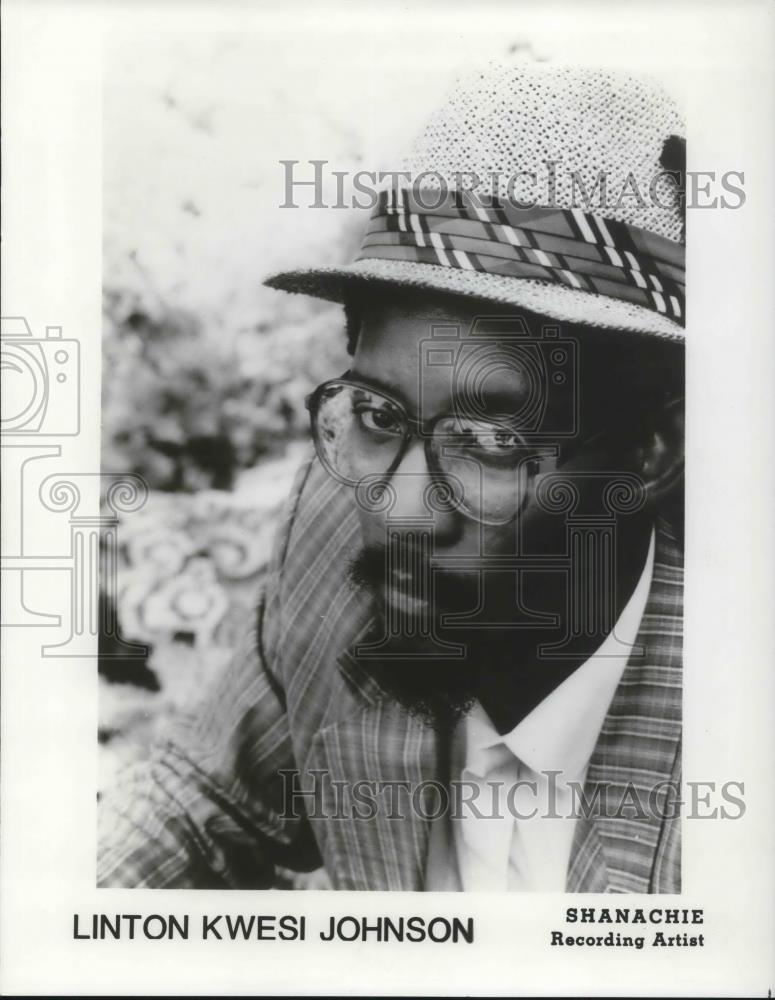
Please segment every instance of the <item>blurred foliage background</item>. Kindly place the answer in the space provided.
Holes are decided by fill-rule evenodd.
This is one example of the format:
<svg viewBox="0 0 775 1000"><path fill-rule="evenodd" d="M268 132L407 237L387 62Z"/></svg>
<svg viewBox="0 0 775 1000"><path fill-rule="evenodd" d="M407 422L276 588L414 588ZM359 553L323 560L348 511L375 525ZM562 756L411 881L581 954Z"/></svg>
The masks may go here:
<svg viewBox="0 0 775 1000"><path fill-rule="evenodd" d="M236 331L230 337L214 336L196 312L164 305L151 309L138 295L117 289L105 288L105 334L103 358L103 464L112 471L142 474L152 490L192 493L202 489L233 490L241 472L282 454L290 442L306 437L308 425L305 397L317 383L346 367L341 321L329 310L298 301L251 325L249 338Z"/></svg>

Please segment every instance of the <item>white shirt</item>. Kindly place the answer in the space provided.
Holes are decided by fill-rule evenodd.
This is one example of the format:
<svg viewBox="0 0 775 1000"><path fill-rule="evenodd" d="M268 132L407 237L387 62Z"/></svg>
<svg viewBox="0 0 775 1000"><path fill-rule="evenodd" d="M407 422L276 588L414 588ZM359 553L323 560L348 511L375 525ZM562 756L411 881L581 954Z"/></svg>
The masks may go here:
<svg viewBox="0 0 775 1000"><path fill-rule="evenodd" d="M575 826L573 784L583 788L587 768L609 707L635 641L648 596L653 570L655 540L653 531L642 575L610 635L594 654L553 691L510 732L501 737L478 702L459 725L453 738L453 774L458 773L461 784L451 792L451 822L433 822L425 886L427 890L564 891ZM455 807L455 791L462 792Z"/></svg>

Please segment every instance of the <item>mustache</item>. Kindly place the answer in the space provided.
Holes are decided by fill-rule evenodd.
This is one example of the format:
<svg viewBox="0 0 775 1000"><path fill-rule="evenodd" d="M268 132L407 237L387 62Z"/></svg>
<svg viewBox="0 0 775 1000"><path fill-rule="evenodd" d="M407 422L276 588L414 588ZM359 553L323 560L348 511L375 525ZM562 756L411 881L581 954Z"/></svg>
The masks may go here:
<svg viewBox="0 0 775 1000"><path fill-rule="evenodd" d="M428 546L410 541L403 543L395 541L388 545L368 545L363 547L351 561L347 572L353 586L365 588L376 596L385 587L399 583L401 588L408 596L431 602L440 609L456 608L461 605L468 607L474 606L478 600L479 586L477 576L435 566Z"/></svg>

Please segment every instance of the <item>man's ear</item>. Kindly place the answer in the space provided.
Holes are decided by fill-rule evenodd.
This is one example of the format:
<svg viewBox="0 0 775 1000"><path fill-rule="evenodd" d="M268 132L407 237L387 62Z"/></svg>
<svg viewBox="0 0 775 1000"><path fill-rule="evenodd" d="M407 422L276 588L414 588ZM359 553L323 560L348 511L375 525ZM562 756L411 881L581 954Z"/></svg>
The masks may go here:
<svg viewBox="0 0 775 1000"><path fill-rule="evenodd" d="M684 399L680 397L672 400L656 412L649 421L648 430L636 454L638 472L644 482L648 501L653 504L663 500L680 480L684 473L685 424Z"/></svg>

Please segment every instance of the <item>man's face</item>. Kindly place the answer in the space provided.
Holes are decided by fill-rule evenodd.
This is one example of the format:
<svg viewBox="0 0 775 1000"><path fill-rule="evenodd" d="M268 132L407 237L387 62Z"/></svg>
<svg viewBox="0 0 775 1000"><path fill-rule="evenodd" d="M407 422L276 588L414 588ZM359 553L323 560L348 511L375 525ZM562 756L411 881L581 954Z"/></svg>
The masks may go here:
<svg viewBox="0 0 775 1000"><path fill-rule="evenodd" d="M478 570L467 570L473 558L515 555L516 546L550 557L564 544L563 520L550 515L535 493L541 477L558 469L603 468L607 459L594 444L567 460L582 439L596 437L581 422L577 359L580 346L573 338L561 337L556 325L542 330L536 317L492 318L498 307L485 316L461 299L429 295L397 308L384 299L365 310L351 373L353 378L385 391L402 402L408 415L428 426L449 413L456 419L447 424L454 438L439 447L458 453L453 431L464 431L473 420L479 429L490 421L502 431L490 450L469 450L466 463L457 466L469 492L478 483L467 509L455 509L455 487L448 507L434 502L433 482L441 477L428 465L424 436L415 437L385 479L392 503L358 502L364 548L385 557L391 538L411 548L419 529L432 533L432 552L456 578L478 578ZM375 591L385 601L410 612L426 595L419 595L406 566L373 581ZM375 463L380 445L374 447Z"/></svg>
<svg viewBox="0 0 775 1000"><path fill-rule="evenodd" d="M533 316L509 314L496 323L497 306L483 319L475 304L450 296L428 294L394 306L386 297L365 308L350 377L399 401L406 415L422 427L388 469L393 427L369 394L351 399L360 423L354 446L362 468L369 469L373 457L373 476L387 491L356 491L363 546L350 570L355 583L369 590L388 630L386 650L395 654L382 671L403 701L429 702L428 694L449 694L449 702L458 709L473 700L480 663L531 640L537 622L540 639L550 638L544 627L553 620L562 626L567 594L555 565L567 550L566 513L557 510L541 487L553 474L572 475L580 482L627 469L624 458L613 459L605 443L605 408L597 398L584 405L578 353L584 344ZM437 422L451 431L450 445L438 441L435 451L425 443ZM581 486L580 502L587 514L599 513L599 489L588 497ZM450 494L439 504L434 486L452 468ZM516 557L532 557L534 569L516 574L506 563ZM433 671L411 660L435 653L445 672ZM490 420L495 430L478 450L469 443ZM466 650L462 660L445 656L461 640Z"/></svg>

